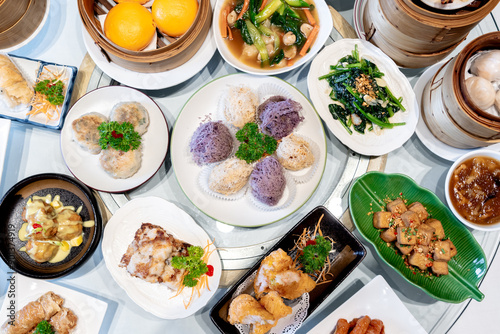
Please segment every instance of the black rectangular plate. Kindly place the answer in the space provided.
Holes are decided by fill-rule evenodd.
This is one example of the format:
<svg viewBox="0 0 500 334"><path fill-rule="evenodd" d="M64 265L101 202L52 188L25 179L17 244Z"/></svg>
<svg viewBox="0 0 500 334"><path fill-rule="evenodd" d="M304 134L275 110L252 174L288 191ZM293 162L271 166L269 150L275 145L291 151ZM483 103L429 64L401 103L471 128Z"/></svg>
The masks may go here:
<svg viewBox="0 0 500 334"><path fill-rule="evenodd" d="M335 217L324 206L318 206L310 212L296 225L272 248L232 287L228 291L217 303L211 310L210 317L212 321L223 334L240 334L235 326L226 321L228 308L237 287L249 276L258 269L262 260L272 252L280 248L288 252L293 247L296 240L302 232L304 228L314 228L322 214L324 214L321 224L321 228L324 236L328 236L332 238L334 242L333 247L336 251L333 256L332 267L330 271L334 276L331 282L316 286L316 288L309 293L310 297L310 304L306 318L332 293L356 267L362 261L366 254L366 250L354 235Z"/></svg>

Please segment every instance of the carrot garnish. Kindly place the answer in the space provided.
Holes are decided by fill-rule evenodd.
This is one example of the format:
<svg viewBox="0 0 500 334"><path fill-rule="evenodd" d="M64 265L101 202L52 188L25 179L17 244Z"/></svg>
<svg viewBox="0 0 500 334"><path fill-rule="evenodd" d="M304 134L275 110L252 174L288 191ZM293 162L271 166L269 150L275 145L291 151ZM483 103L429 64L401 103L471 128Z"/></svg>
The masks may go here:
<svg viewBox="0 0 500 334"><path fill-rule="evenodd" d="M262 3L259 9L259 12L263 10L267 3L267 0L262 0Z"/></svg>
<svg viewBox="0 0 500 334"><path fill-rule="evenodd" d="M242 9L239 14L237 18L237 20L241 19L245 13L248 9L249 8L250 0L244 0L244 3Z"/></svg>
<svg viewBox="0 0 500 334"><path fill-rule="evenodd" d="M221 18L223 26L221 33L222 38L227 38L227 33L228 27L227 18L228 12L227 14L227 9L224 9L222 12L222 16Z"/></svg>
<svg viewBox="0 0 500 334"><path fill-rule="evenodd" d="M304 11L305 15L308 20L308 21L311 26L315 26L316 24L316 22L314 18L309 9L310 8L305 8Z"/></svg>
<svg viewBox="0 0 500 334"><path fill-rule="evenodd" d="M307 52L308 50L311 46L317 35L319 31L319 25L315 25L314 27L299 53L299 55L304 56Z"/></svg>

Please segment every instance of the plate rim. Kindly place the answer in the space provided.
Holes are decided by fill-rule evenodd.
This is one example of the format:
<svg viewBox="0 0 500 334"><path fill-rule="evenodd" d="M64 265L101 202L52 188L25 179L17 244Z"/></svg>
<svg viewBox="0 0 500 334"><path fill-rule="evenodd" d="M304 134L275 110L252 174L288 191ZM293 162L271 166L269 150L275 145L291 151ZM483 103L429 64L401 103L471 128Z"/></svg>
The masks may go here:
<svg viewBox="0 0 500 334"><path fill-rule="evenodd" d="M370 239L366 236L362 229L360 229L352 211L351 201L352 197L353 188L360 180L368 175L376 175L388 177L400 177L413 184L419 191L423 191L429 194L442 205L442 209L455 219L455 223L461 227L469 233L471 238L477 243L477 242L471 232L457 219L446 205L439 199L435 193L428 189L421 186L410 177L404 174L398 173L387 173L375 171L370 171L357 178L350 187L349 192L349 211L356 229L365 240L372 245L380 259L402 277L406 281L410 284L420 289L433 298L440 301L457 304L465 301L469 299L479 301L483 300L485 296L479 289L480 283L484 278L488 269L488 266L486 261L486 257L482 248L478 243L477 245L482 257L485 261L485 271L477 284L473 284L481 296L481 300L477 300L471 296L469 296L461 300L454 300L437 296L433 293L424 287L410 281L399 269L395 267L381 255L378 246Z"/></svg>
<svg viewBox="0 0 500 334"><path fill-rule="evenodd" d="M29 176L19 181L10 188L0 200L0 208L7 198L14 195L20 189L36 181L50 179L63 180L74 185L82 191L92 205L92 210L94 215L95 231L86 254L72 266L66 269L56 273L42 274L34 274L19 270L20 268L15 269L10 266L10 261L6 258L4 253L0 251L0 257L8 267L27 277L38 279L51 279L63 277L75 271L90 259L100 243L103 234L101 229L103 229L101 211L97 199L89 187L79 180L65 174L53 173L42 173Z"/></svg>
<svg viewBox="0 0 500 334"><path fill-rule="evenodd" d="M161 162L154 172L147 179L136 185L132 187L121 187L115 190L111 190L100 187L94 187L88 184L77 176L67 163L63 148L67 144L63 144L63 131L71 131L69 130L65 130L65 128L70 125L66 125L66 120L65 118L63 128L60 134L60 148L63 158L65 164L68 169L73 176L81 182L88 186L90 188L100 191L110 193L122 193L130 191L139 187L143 185L153 178L157 173L163 165L167 156L169 150L171 138L167 120L165 115L160 107L153 98L135 88L126 86L117 85L115 86L102 86L87 92L75 101L67 113L67 116L71 111L82 99L87 97L94 92L100 90L113 89L117 89L132 90L143 95L154 103L162 117L165 123L166 135L167 140L165 153ZM123 179L112 179L116 182L118 182Z"/></svg>
<svg viewBox="0 0 500 334"><path fill-rule="evenodd" d="M182 191L191 204L201 212L210 218L227 225L238 227L252 228L266 226L275 223L284 219L295 213L307 203L316 191L322 179L326 167L327 157L327 145L326 132L321 118L313 104L300 90L283 79L273 76L264 77L248 73L230 73L216 78L205 84L195 91L184 104L181 109L172 129L171 144L174 138L174 134L177 127L178 121L182 114L186 106L194 96L207 86L218 80L231 76L252 76L256 78L270 78L277 79L281 81L297 91L299 93L309 102L320 122L324 138L324 145L326 153L322 169L320 164L317 169L321 169L321 175L319 181L315 186L311 193L297 209L282 217L276 220L262 224L256 225L240 225L222 221L217 218L210 215L198 207L188 195L182 186L177 176L176 169L174 162L174 155L171 155L172 165L177 182Z"/></svg>

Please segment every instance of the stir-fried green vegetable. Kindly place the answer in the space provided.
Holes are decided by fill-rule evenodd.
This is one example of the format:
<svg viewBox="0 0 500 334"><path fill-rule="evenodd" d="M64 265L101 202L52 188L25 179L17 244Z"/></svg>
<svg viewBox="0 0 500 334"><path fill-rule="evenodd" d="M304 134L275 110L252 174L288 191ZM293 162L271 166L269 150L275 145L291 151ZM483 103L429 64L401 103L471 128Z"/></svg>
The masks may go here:
<svg viewBox="0 0 500 334"><path fill-rule="evenodd" d="M373 130L373 125L383 128L392 128L396 126L404 125L406 123L391 123L389 120L397 111L406 111L402 104L402 98L396 98L387 86L382 78L384 75L373 62L363 58L360 58L358 50L356 45L351 55L346 56L340 59L335 66L330 66L331 71L327 74L319 77L319 80L327 80L332 90L330 94L331 99L336 102L329 105L329 110L333 118L341 122L343 126L349 134L352 134L351 126L358 132L364 134L367 127L369 131Z"/></svg>

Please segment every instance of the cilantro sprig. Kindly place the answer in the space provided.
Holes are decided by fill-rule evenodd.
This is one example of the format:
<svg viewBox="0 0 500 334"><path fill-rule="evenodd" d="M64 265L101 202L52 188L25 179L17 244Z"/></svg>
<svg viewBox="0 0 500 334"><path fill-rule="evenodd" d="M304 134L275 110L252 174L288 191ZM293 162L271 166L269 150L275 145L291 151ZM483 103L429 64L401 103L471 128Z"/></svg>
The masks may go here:
<svg viewBox="0 0 500 334"><path fill-rule="evenodd" d="M127 152L131 149L134 150L140 146L141 142L141 137L134 129L133 125L129 122L119 123L115 121L110 122L104 122L100 124L98 128L100 135L99 144L102 149L107 149L108 146L120 151Z"/></svg>
<svg viewBox="0 0 500 334"><path fill-rule="evenodd" d="M299 256L299 262L302 263L305 272L311 274L317 271L321 271L323 268L328 255L332 248L332 243L321 236L317 236L314 240L315 244L310 244L303 248L303 254Z"/></svg>
<svg viewBox="0 0 500 334"><path fill-rule="evenodd" d="M236 133L236 139L240 141L240 145L236 153L236 157L249 163L257 161L265 154L271 155L276 151L277 145L277 141L272 137L259 132L259 126L255 123L248 123Z"/></svg>
<svg viewBox="0 0 500 334"><path fill-rule="evenodd" d="M35 91L40 93L46 96L48 102L54 105L61 105L64 101L64 97L63 93L64 85L62 81L53 79L52 81L48 79L38 82L35 87Z"/></svg>
<svg viewBox="0 0 500 334"><path fill-rule="evenodd" d="M45 320L43 320L37 325L35 329L34 334L54 334L55 332L52 327L52 325Z"/></svg>
<svg viewBox="0 0 500 334"><path fill-rule="evenodd" d="M202 248L198 246L188 246L188 256L174 256L171 263L174 268L179 269L186 269L187 273L184 277L183 284L188 287L194 287L197 285L199 277L208 272L208 266L202 259L204 252Z"/></svg>

